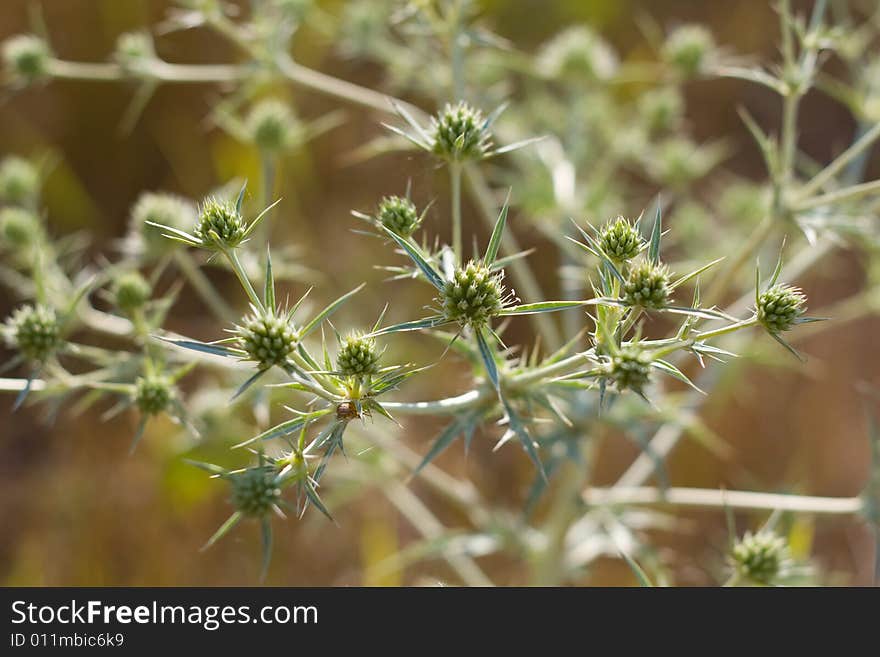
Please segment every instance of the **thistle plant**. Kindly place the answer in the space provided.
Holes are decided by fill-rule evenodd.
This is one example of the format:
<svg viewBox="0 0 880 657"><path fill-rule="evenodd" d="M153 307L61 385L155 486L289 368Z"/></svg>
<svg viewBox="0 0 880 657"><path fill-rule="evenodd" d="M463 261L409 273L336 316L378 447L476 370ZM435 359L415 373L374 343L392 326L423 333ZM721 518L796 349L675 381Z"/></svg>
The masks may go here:
<svg viewBox="0 0 880 657"><path fill-rule="evenodd" d="M378 490L422 536L394 559L442 558L458 583L484 585L502 581L486 556L499 553L519 566L517 578L535 584L583 583L597 557L624 557L641 583L669 573L653 549L650 529L670 529L670 515L643 508L659 505L761 514L849 514L876 521L876 485L857 497L839 498L670 485L664 462L686 435L723 452L702 418L705 398L723 407L740 371L725 364L739 354L754 358L775 341L800 358L790 342L833 326L806 315L807 290L827 268L813 268L845 240L868 255L877 230L859 219L876 215L880 182L863 179L866 156L880 135L872 110L875 91L855 61L871 51L830 28L823 0L803 19L783 0L781 62L766 68L744 66L701 25L684 25L652 39L653 60L638 61L645 48L620 53L593 26L570 26L524 58L481 22L471 2L416 3L401 17L377 0L343 10L340 53L372 60L388 74L383 90L366 88L307 67L290 56L302 26L331 19L306 3L266 0L241 17L225 13L219 3L189 3L186 11L172 11L160 30L122 35L104 63L68 61L54 55L49 37L17 36L2 45L11 84L56 80L136 82L139 90L123 122L130 127L158 87L181 82L219 85L207 124L232 136L253 160L220 188L189 190L194 199L156 190L133 199L125 237L109 256L83 267L83 248L54 232L54 207L40 207L40 169L14 155L0 163L0 279L22 300L2 328L18 375L0 386L28 402L76 412L107 402L106 420L127 410L136 420L132 443L161 444L170 434L152 428L170 418L194 465L228 484L232 513L205 544L209 548L247 519L260 527L264 578L269 575L274 516L341 518L352 491ZM369 212L352 211L378 240L315 246L289 201L275 200L278 186L306 184L279 172L289 154L346 119L334 112L311 119L287 86L320 94L352 110L380 113L388 131L344 154L363 167L376 155L407 149L406 172L360 200ZM779 127L768 131L744 109L741 114L766 167L766 179L744 182L723 171L728 149L722 140L698 143L689 132L685 86L726 77L761 86L783 99ZM523 513L446 466L442 456L458 439L467 450L486 438L523 452L532 485L523 489ZM798 144L800 103L811 89L844 99L862 128L851 145L826 164L804 156ZM786 539L765 528L734 543L728 558L736 583L783 584L793 559ZM241 59L231 64L177 64L158 57L163 33L199 25L232 42ZM631 464L611 486L596 485L597 450L623 436L641 448ZM375 268L395 273L390 282L369 281L342 295L330 288L351 269L348 250L364 245ZM412 401L416 382L430 383L437 362L462 369L452 396ZM280 244L282 231L300 240L325 270L289 301L284 295L302 286L302 258ZM203 305L211 320L190 328L168 320L183 294ZM860 291L827 309L832 319L853 319L876 310ZM433 416L441 427L429 446L412 441L420 416ZM378 314L357 295L367 285L388 299L372 326L357 320ZM822 66L832 54L853 68L852 81L832 80ZM351 227L332 202L318 219L341 234ZM768 255L779 260L770 276L746 268ZM233 467L210 464L225 440ZM444 347L439 360L412 346L419 341ZM255 167L261 175L253 193L241 179ZM435 187L431 174L438 166L449 179ZM501 473L512 489L521 482L514 471ZM436 499L457 511L439 514Z"/></svg>

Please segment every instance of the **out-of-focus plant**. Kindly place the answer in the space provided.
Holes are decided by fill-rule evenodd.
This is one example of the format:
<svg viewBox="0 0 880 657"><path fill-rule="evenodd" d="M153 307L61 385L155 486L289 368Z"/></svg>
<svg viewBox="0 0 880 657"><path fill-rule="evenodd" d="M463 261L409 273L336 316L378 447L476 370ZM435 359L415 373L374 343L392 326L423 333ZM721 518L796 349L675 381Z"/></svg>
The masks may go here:
<svg viewBox="0 0 880 657"><path fill-rule="evenodd" d="M195 437L218 423L217 412L188 399L176 384L192 369L211 371L197 385L222 391L233 400L220 414L238 417L240 405L251 405L261 419L235 446L242 468L196 463L229 485L233 513L207 544L211 545L244 519L257 519L263 531L264 574L271 554L273 513L302 515L311 505L330 518L334 509L318 493L340 484L378 485L424 535L425 542L405 548L387 567L400 567L410 559L440 556L466 585L492 584L477 558L499 551L524 561L535 584L571 583L599 555L623 556L643 584L666 573L646 542L644 530L666 526L667 516L639 509L655 505L812 514L862 514L876 521L876 485L854 499L675 487L668 484L662 461L684 435L707 438L697 414L725 362L763 333L800 358L788 341L810 318L802 290L782 281L782 241L788 235L789 280L798 279L843 240L873 244L880 181L861 181L866 155L879 136L876 75L860 64L880 39L876 22L849 29L859 19L817 0L809 17L798 17L781 1L781 61L768 68L749 65L719 46L707 28L691 24L648 36L656 58L644 62L616 49L591 25L570 26L529 54L484 27L469 0L400 3L381 0L347 3L336 21L306 0L256 0L242 17L220 0L185 0L169 13L161 32L203 27L226 37L242 54L237 64L194 65L165 62L148 31L124 34L106 63L69 62L56 54L45 35L12 36L1 48L11 86L20 87L60 80L135 82L139 87L125 120L130 128L158 86L183 82L222 83L231 93L213 109L214 124L259 150L264 184L255 198L223 188L197 204L162 192L145 192L134 205L118 261L100 268L82 265L76 243L54 238L39 213L40 168L13 155L0 163L2 278L24 300L3 326L23 378L0 380L3 389L58 409L75 397L77 411L111 396L115 412L132 406L140 417L133 448L150 418L165 414ZM267 246L269 216L284 210L273 197L275 170L286 153L345 120L342 113L304 121L282 95L265 95L265 87L289 85L327 95L355 108L380 113L387 131L365 146L360 156L410 148L449 171L449 226L435 224L407 184L407 195L378 198L373 211L354 213L386 247L393 276L424 282L428 313L399 311L406 320L385 326L386 305L373 325L337 329L330 318L360 287L314 312L307 311L309 291L290 307L276 298L276 270L297 271L291 251L274 246L275 268ZM766 181L734 182L718 172L730 146L723 140L697 144L688 132L684 87L717 77L738 78L761 86L782 98L781 126L772 133L741 111L767 166ZM433 460L459 437L469 446L479 428L500 425L497 447L517 442L537 471L521 516L494 505L470 483L439 470ZM388 362L384 348L406 330L433 334L472 369L471 385L456 396L428 401L396 401L399 388L433 364ZM375 60L388 71L388 91L433 103L436 112L303 66L289 55L300 28L307 23L336 35L340 55ZM825 91L849 106L861 126L851 146L824 165L808 161L798 149L798 108L810 90ZM784 583L793 563L786 538L765 527L733 543L728 558L732 584ZM216 315L218 333L205 343L163 328L180 287L161 288L161 274L173 267ZM611 426L640 443L643 452L612 487L593 486L590 465L598 436ZM545 294L508 220L536 226L561 266L555 294ZM407 468L464 512L467 527L444 526L423 503L413 504L399 476ZM406 415L442 417L446 425L422 457L389 432ZM201 253L238 278L248 310L220 294L199 268ZM505 343L504 330L510 321L530 321L536 339L532 346ZM335 472L345 441L380 445L382 459L354 455ZM109 349L78 341L93 333L128 339L129 349ZM770 275L745 271L763 253L779 261ZM833 78L822 67L833 56L850 67L848 79ZM489 235L486 248L472 254L467 246L481 221ZM265 404L282 405L289 417L270 423ZM855 298L840 302L870 313L877 306ZM726 229L724 241L706 231L720 222ZM388 425L371 431L367 417Z"/></svg>

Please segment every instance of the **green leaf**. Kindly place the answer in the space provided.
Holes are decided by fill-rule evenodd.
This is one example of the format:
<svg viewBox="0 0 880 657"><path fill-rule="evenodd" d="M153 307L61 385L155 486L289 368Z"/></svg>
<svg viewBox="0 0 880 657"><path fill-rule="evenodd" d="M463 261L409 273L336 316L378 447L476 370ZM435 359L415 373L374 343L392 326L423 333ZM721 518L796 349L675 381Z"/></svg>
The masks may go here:
<svg viewBox="0 0 880 657"><path fill-rule="evenodd" d="M429 264L421 253L419 248L408 240L398 235L383 225L379 227L399 245L422 272L430 283L439 291L443 290L444 284L443 280L439 273Z"/></svg>
<svg viewBox="0 0 880 657"><path fill-rule="evenodd" d="M508 192L508 196L501 210L493 230L484 258L484 264L490 267L495 260L500 246L507 219L509 208L509 202L510 192Z"/></svg>
<svg viewBox="0 0 880 657"><path fill-rule="evenodd" d="M230 401L234 401L240 396L267 372L268 368L259 369L259 370L245 381L237 390L231 398Z"/></svg>
<svg viewBox="0 0 880 657"><path fill-rule="evenodd" d="M173 339L160 336L153 336L158 339L176 346L213 355L228 357L233 357L237 355L235 351L219 345L190 340Z"/></svg>
<svg viewBox="0 0 880 657"><path fill-rule="evenodd" d="M243 517L242 511L235 511L220 527L211 537L201 549L203 551L209 548L225 535L240 522Z"/></svg>
<svg viewBox="0 0 880 657"><path fill-rule="evenodd" d="M245 180L243 184L237 197L235 205L237 214L241 214L243 202L247 187L247 180Z"/></svg>
<svg viewBox="0 0 880 657"><path fill-rule="evenodd" d="M272 209L280 203L282 199L278 199L267 207L247 226L242 239L246 239L251 236L251 235L259 224L268 214Z"/></svg>
<svg viewBox="0 0 880 657"><path fill-rule="evenodd" d="M448 426L444 428L435 440L431 448L413 472L413 476L417 475L432 461L450 446L462 431L463 428L461 420L457 419L451 422Z"/></svg>
<svg viewBox="0 0 880 657"><path fill-rule="evenodd" d="M680 286L709 269L710 268L724 260L723 256L681 277L670 285L670 289L674 289Z"/></svg>
<svg viewBox="0 0 880 657"><path fill-rule="evenodd" d="M508 418L508 426L515 434L521 443L523 447L544 480L547 480L547 475L541 462L533 441L526 427L504 397L499 396Z"/></svg>
<svg viewBox="0 0 880 657"><path fill-rule="evenodd" d="M488 376L496 390L499 389L499 377L493 351L488 344L486 340L482 329L475 329L475 335L480 353L486 369Z"/></svg>
<svg viewBox="0 0 880 657"><path fill-rule="evenodd" d="M272 267L271 255L269 250L267 247L267 260L266 273L264 287L264 303L273 316L275 314L276 306L274 279Z"/></svg>
<svg viewBox="0 0 880 657"><path fill-rule="evenodd" d="M660 245L662 233L662 206L658 197L654 222L649 242L649 246L648 255L650 260L654 263L659 263L660 259Z"/></svg>
<svg viewBox="0 0 880 657"><path fill-rule="evenodd" d="M308 335L324 321L328 317L334 313L340 306L352 296L360 291L366 285L363 283L344 295L343 295L330 304L316 316L306 325L304 326L299 335L300 340Z"/></svg>

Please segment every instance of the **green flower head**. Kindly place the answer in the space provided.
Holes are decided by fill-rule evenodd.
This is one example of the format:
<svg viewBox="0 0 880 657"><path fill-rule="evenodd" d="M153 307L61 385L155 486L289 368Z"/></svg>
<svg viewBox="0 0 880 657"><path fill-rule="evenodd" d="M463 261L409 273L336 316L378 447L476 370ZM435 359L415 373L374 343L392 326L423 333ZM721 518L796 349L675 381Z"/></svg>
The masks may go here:
<svg viewBox="0 0 880 657"><path fill-rule="evenodd" d="M376 219L384 226L395 233L403 237L410 237L418 228L422 219L413 203L409 199L396 196L383 197L379 204Z"/></svg>
<svg viewBox="0 0 880 657"><path fill-rule="evenodd" d="M274 152L283 150L291 145L294 140L297 130L297 120L289 106L279 100L269 99L257 103L252 109L246 120L246 131L251 141L259 148L268 152Z"/></svg>
<svg viewBox="0 0 880 657"><path fill-rule="evenodd" d="M612 357L606 368L608 378L613 382L618 391L631 390L638 393L649 383L651 369L651 358L644 350L631 346L622 349Z"/></svg>
<svg viewBox="0 0 880 657"><path fill-rule="evenodd" d="M128 271L120 274L113 282L113 295L115 304L124 314L130 314L134 311L143 307L150 298L152 290L150 285L138 271Z"/></svg>
<svg viewBox="0 0 880 657"><path fill-rule="evenodd" d="M445 317L449 320L477 328L486 325L491 318L503 309L507 296L502 280L504 275L500 272L493 272L480 261L470 261L466 266L455 268L452 279L446 282L441 293L440 300Z"/></svg>
<svg viewBox="0 0 880 657"><path fill-rule="evenodd" d="M253 313L243 320L242 325L236 327L239 347L247 353L247 359L256 362L260 369L267 369L275 365L283 365L287 360L288 356L296 346L297 340L296 333L294 329L284 316L280 316L266 311Z"/></svg>
<svg viewBox="0 0 880 657"><path fill-rule="evenodd" d="M669 285L669 274L666 266L647 260L643 260L631 268L623 286L623 295L625 303L631 306L652 309L660 309L666 306L669 300L671 292Z"/></svg>
<svg viewBox="0 0 880 657"><path fill-rule="evenodd" d="M232 201L207 198L201 207L198 220L194 233L204 244L214 246L218 248L234 248L244 239L246 230L244 219Z"/></svg>
<svg viewBox="0 0 880 657"><path fill-rule="evenodd" d="M358 334L353 334L344 339L340 347L337 357L338 370L345 376L363 376L375 374L379 371L379 362L380 356L374 340Z"/></svg>
<svg viewBox="0 0 880 657"><path fill-rule="evenodd" d="M142 413L146 415L156 415L167 409L173 400L175 395L174 387L169 378L162 375L151 374L136 378L134 399L135 403Z"/></svg>
<svg viewBox="0 0 880 657"><path fill-rule="evenodd" d="M2 46L2 53L6 68L14 78L29 83L47 77L52 56L49 46L42 38L30 34L14 36L5 41Z"/></svg>
<svg viewBox="0 0 880 657"><path fill-rule="evenodd" d="M244 514L251 517L263 517L275 507L281 496L281 490L277 484L275 471L270 467L261 465L230 476L231 490L231 500L233 505Z"/></svg>
<svg viewBox="0 0 880 657"><path fill-rule="evenodd" d="M482 112L463 101L453 105L447 104L437 117L433 117L431 124L432 151L441 158L451 161L462 161L482 158L491 147L491 137Z"/></svg>
<svg viewBox="0 0 880 657"><path fill-rule="evenodd" d="M773 286L758 297L757 308L757 319L770 333L779 333L789 330L804 312L806 297L799 288L782 284Z"/></svg>
<svg viewBox="0 0 880 657"><path fill-rule="evenodd" d="M6 326L7 341L18 350L22 355L32 362L45 362L59 347L61 343L61 325L53 308L40 304L23 306L16 310L7 321Z"/></svg>
<svg viewBox="0 0 880 657"><path fill-rule="evenodd" d="M641 250L643 242L636 227L620 215L616 220L607 223L599 233L599 245L603 252L612 260L619 263L635 258Z"/></svg>
<svg viewBox="0 0 880 657"><path fill-rule="evenodd" d="M700 25L688 24L676 28L668 37L663 46L662 53L664 61L675 69L681 75L686 78L693 77L703 72L715 49L714 39L710 31Z"/></svg>
<svg viewBox="0 0 880 657"><path fill-rule="evenodd" d="M784 575L791 565L791 558L787 540L769 531L760 531L754 534L747 532L733 547L730 557L733 566L739 575L753 582L766 585L771 585Z"/></svg>

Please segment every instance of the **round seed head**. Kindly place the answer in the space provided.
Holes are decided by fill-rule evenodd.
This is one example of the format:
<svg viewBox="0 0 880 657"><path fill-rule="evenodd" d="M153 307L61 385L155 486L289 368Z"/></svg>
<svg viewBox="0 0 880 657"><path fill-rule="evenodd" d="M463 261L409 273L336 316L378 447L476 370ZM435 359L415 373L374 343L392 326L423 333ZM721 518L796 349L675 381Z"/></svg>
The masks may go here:
<svg viewBox="0 0 880 657"><path fill-rule="evenodd" d="M40 184L40 177L37 168L29 161L23 158L15 156L10 156L3 159L0 163L0 202L16 205L26 205L32 203L38 196Z"/></svg>
<svg viewBox="0 0 880 657"><path fill-rule="evenodd" d="M778 284L761 294L758 299L757 308L757 317L760 323L771 333L777 333L789 330L803 313L806 301L806 297L799 288L782 284Z"/></svg>
<svg viewBox="0 0 880 657"><path fill-rule="evenodd" d="M444 315L450 320L478 328L483 326L495 315L502 310L504 304L505 290L500 272L493 272L480 261L471 261L466 266L457 268L453 274L452 280L446 282L442 291L440 299Z"/></svg>
<svg viewBox="0 0 880 657"><path fill-rule="evenodd" d="M249 137L256 146L264 151L273 152L282 150L289 146L293 141L297 131L297 120L290 108L283 102L273 99L258 102L252 109L246 120L246 130Z"/></svg>
<svg viewBox="0 0 880 657"><path fill-rule="evenodd" d="M138 377L135 383L136 387L134 400L140 411L146 415L156 415L167 409L174 397L174 388L171 382L166 376L158 375L149 375Z"/></svg>
<svg viewBox="0 0 880 657"><path fill-rule="evenodd" d="M281 491L276 482L275 472L269 467L262 466L249 469L234 475L230 478L231 486L231 501L236 508L247 516L256 517L262 517L270 511L280 498Z"/></svg>
<svg viewBox="0 0 880 657"><path fill-rule="evenodd" d="M237 327L239 347L247 352L247 359L256 362L261 369L266 369L275 365L283 364L296 345L296 335L294 329L284 318L268 313L252 314L245 318L242 325Z"/></svg>
<svg viewBox="0 0 880 657"><path fill-rule="evenodd" d="M25 249L41 242L44 236L43 228L39 219L33 212L17 207L7 207L0 210L0 242L14 249Z"/></svg>
<svg viewBox="0 0 880 657"><path fill-rule="evenodd" d="M129 271L120 274L113 282L113 293L116 306L125 314L129 314L142 307L150 299L152 292L151 286L138 271Z"/></svg>
<svg viewBox="0 0 880 657"><path fill-rule="evenodd" d="M52 56L51 50L45 40L34 35L27 34L14 36L8 39L3 43L2 52L6 68L13 77L28 83L47 77Z"/></svg>
<svg viewBox="0 0 880 657"><path fill-rule="evenodd" d="M791 559L788 545L785 539L768 531L760 531L754 534L747 532L733 547L730 557L732 564L738 573L743 577L754 582L766 585L771 585L783 575L790 565Z"/></svg>
<svg viewBox="0 0 880 657"><path fill-rule="evenodd" d="M411 236L419 227L421 218L414 204L408 199L395 196L385 197L380 201L376 218L384 226L398 235L405 237Z"/></svg>
<svg viewBox="0 0 880 657"><path fill-rule="evenodd" d="M619 391L630 390L641 392L644 386L649 382L651 370L651 360L648 354L635 347L627 347L612 357L607 367L608 376Z"/></svg>
<svg viewBox="0 0 880 657"><path fill-rule="evenodd" d="M148 224L148 222L185 230L192 226L196 218L193 205L181 197L166 193L156 192L144 192L138 199L132 208L130 222L130 234L142 250L152 255L162 255L174 248L177 243L164 237L161 228Z"/></svg>
<svg viewBox="0 0 880 657"><path fill-rule="evenodd" d="M337 365L340 372L347 376L363 376L377 373L379 369L378 363L380 356L374 340L358 335L351 335L344 340L340 347L337 357Z"/></svg>
<svg viewBox="0 0 880 657"><path fill-rule="evenodd" d="M490 147L490 134L485 125L486 120L481 112L463 101L453 105L447 104L437 117L432 118L432 151L440 157L452 161L461 161L471 159L481 159Z"/></svg>
<svg viewBox="0 0 880 657"><path fill-rule="evenodd" d="M539 71L549 77L568 76L603 80L611 77L617 68L618 60L614 52L598 34L587 26L580 25L563 30L545 44L538 55L537 66Z"/></svg>
<svg viewBox="0 0 880 657"><path fill-rule="evenodd" d="M229 248L235 247L244 239L245 223L233 202L209 198L204 203L201 208L195 233L204 243L218 247Z"/></svg>
<svg viewBox="0 0 880 657"><path fill-rule="evenodd" d="M152 37L148 33L140 32L129 32L121 34L117 40L114 58L124 71L130 74L143 74L151 60L157 59Z"/></svg>
<svg viewBox="0 0 880 657"><path fill-rule="evenodd" d="M655 134L665 132L675 127L681 120L684 109L684 102L679 91L673 87L665 87L647 92L639 99L638 108L639 116L650 134Z"/></svg>
<svg viewBox="0 0 880 657"><path fill-rule="evenodd" d="M626 305L651 309L660 309L667 305L671 292L669 285L669 277L668 270L665 265L656 264L648 260L643 260L632 267L623 286L623 295Z"/></svg>
<svg viewBox="0 0 880 657"><path fill-rule="evenodd" d="M602 250L612 261L623 262L631 259L638 255L642 246L642 239L634 225L622 216L618 216L616 220L607 223L600 232L599 243Z"/></svg>
<svg viewBox="0 0 880 657"><path fill-rule="evenodd" d="M686 78L693 77L703 72L715 49L715 44L712 34L704 26L689 24L677 28L669 35L663 46L662 53L664 61L675 69L681 75Z"/></svg>
<svg viewBox="0 0 880 657"><path fill-rule="evenodd" d="M23 306L16 310L7 321L6 330L8 342L30 361L37 362L44 362L55 352L60 345L61 339L61 327L54 309L41 304Z"/></svg>

